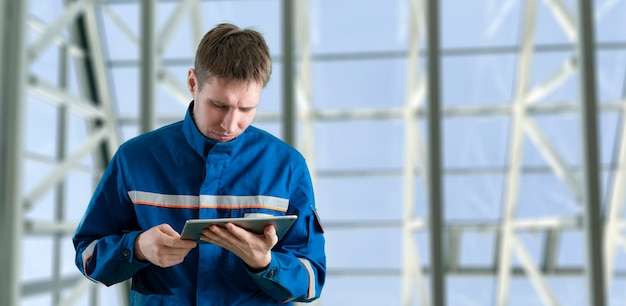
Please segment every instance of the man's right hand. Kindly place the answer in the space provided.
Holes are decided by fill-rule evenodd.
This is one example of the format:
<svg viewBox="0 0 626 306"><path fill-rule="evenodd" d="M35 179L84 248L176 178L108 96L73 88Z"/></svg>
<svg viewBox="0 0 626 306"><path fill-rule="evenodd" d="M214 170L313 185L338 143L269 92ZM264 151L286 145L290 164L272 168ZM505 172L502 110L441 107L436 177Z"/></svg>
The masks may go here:
<svg viewBox="0 0 626 306"><path fill-rule="evenodd" d="M148 261L160 267L168 267L173 266L182 262L190 250L197 246L196 241L186 240L181 240L179 233L172 229L170 225L166 224L161 224L150 229L138 235L135 241L134 248L135 257L139 260Z"/></svg>

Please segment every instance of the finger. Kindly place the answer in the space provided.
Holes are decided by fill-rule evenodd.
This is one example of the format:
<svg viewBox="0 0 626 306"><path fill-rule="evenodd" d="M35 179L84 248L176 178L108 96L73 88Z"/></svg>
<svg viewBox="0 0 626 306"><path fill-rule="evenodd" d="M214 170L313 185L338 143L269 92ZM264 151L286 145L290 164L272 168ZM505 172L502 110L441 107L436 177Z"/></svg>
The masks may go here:
<svg viewBox="0 0 626 306"><path fill-rule="evenodd" d="M162 224L158 226L158 227L161 232L166 235L172 237L176 237L176 238L180 237L180 234L173 229L169 224L165 223Z"/></svg>
<svg viewBox="0 0 626 306"><path fill-rule="evenodd" d="M222 238L223 232L227 232L226 231L218 226L214 225L212 225L212 226L203 230L200 239L207 242L214 243L218 242L218 241L222 240Z"/></svg>
<svg viewBox="0 0 626 306"><path fill-rule="evenodd" d="M173 229L169 224L164 223L164 224L159 225L159 230L163 236L162 237L162 244L168 247L175 248L189 249L194 248L198 245L194 240L184 240L180 239L180 234Z"/></svg>
<svg viewBox="0 0 626 306"><path fill-rule="evenodd" d="M250 232L232 223L226 223L225 226L226 230L233 236L239 239L246 239L250 233Z"/></svg>

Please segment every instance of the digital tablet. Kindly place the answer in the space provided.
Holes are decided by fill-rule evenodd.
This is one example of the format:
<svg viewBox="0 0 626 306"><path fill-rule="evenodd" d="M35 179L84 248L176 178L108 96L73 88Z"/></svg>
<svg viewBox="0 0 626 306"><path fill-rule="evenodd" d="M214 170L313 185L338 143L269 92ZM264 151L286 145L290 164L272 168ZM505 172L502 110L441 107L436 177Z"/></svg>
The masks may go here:
<svg viewBox="0 0 626 306"><path fill-rule="evenodd" d="M186 221L181 235L181 239L194 240L199 243L207 243L200 240L202 230L212 225L216 225L224 227L226 223L232 223L256 234L262 234L266 225L271 224L275 226L278 239L280 240L293 224L297 218L297 215L287 215L283 216L254 217L232 218L202 219L191 219Z"/></svg>

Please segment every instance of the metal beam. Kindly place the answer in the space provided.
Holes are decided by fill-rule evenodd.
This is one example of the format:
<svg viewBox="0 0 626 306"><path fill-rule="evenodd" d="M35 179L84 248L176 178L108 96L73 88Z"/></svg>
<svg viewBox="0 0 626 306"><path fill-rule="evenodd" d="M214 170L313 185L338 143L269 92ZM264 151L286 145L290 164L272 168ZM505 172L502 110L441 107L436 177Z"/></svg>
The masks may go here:
<svg viewBox="0 0 626 306"><path fill-rule="evenodd" d="M76 19L78 15L80 15L87 6L91 6L95 0L78 0L67 4L68 5L61 15L50 25L46 28L44 33L37 38L28 49L29 60L33 61L47 48L50 43L54 41L59 34L64 29Z"/></svg>
<svg viewBox="0 0 626 306"><path fill-rule="evenodd" d="M83 91L84 95L88 97L103 109L105 113L105 122L108 126L108 133L106 141L102 142L99 157L102 163L96 163L103 168L105 167L119 145L118 135L117 116L114 112L111 95L105 59L103 52L104 48L101 43L100 30L99 24L96 15L96 8L93 6L85 8L83 15L79 20L78 25L74 30L75 40L79 41L78 44L83 47L90 56L88 60L76 63L76 65L81 67L77 71L80 87ZM96 128L102 125L102 121L93 120L91 125Z"/></svg>
<svg viewBox="0 0 626 306"><path fill-rule="evenodd" d="M141 4L141 31L142 33L140 46L141 58L140 98L140 133L145 133L154 129L155 125L155 96L156 70L155 65L157 56L155 48L156 46L155 29L154 31L156 5L155 0L142 0Z"/></svg>
<svg viewBox="0 0 626 306"><path fill-rule="evenodd" d="M585 246L587 275L586 279L588 287L588 305L602 306L606 305L604 272L603 267L603 227L601 219L601 201L598 138L597 104L596 91L594 39L594 25L592 1L586 0L578 0L577 4L578 12L578 44L580 96L581 110L580 114L582 131L582 151L584 203Z"/></svg>
<svg viewBox="0 0 626 306"><path fill-rule="evenodd" d="M536 12L537 4L536 0L530 0L525 2L524 22L520 56L518 64L518 72L515 96L512 107L509 154L509 169L504 194L504 205L502 221L502 229L500 234L497 268L496 306L506 305L508 299L511 268L513 240L515 234L513 225L516 217L518 198L520 173L523 154L523 134L526 108L525 104L532 62L534 36L536 21Z"/></svg>
<svg viewBox="0 0 626 306"><path fill-rule="evenodd" d="M294 120L300 122L301 130L298 139L302 140L298 143L297 147L303 154L307 160L308 167L311 169L311 179L315 184L318 171L316 166L315 151L314 112L311 84L311 66L310 29L308 16L309 4L308 0L295 1L296 39L296 46L293 47L299 51L299 57L296 81L296 102L295 106L298 110Z"/></svg>
<svg viewBox="0 0 626 306"><path fill-rule="evenodd" d="M572 41L576 41L576 28L574 19L572 15L565 4L562 0L544 0L547 4L552 10L552 12L560 25L561 25L564 31L568 38Z"/></svg>
<svg viewBox="0 0 626 306"><path fill-rule="evenodd" d="M550 289L541 273L534 262L532 257L524 247L517 237L514 234L511 238L511 242L512 250L520 261L532 284L539 294L539 298L543 301L544 305L551 306L557 306L559 304L555 296Z"/></svg>
<svg viewBox="0 0 626 306"><path fill-rule="evenodd" d="M420 305L428 306L430 305L425 278L421 266L422 261L416 240L416 235L418 228L417 223L423 226L425 222L416 219L416 205L415 200L417 167L426 168L425 155L423 151L423 143L418 122L417 110L424 97L423 72L419 65L420 35L424 27L423 20L423 1L413 0L409 3L409 17L408 28L409 38L407 66L406 101L402 114L405 126L404 141L403 186L403 216L401 225L403 238L402 246L403 250L402 279L402 290L401 303L406 306L414 304L414 295L416 295Z"/></svg>
<svg viewBox="0 0 626 306"><path fill-rule="evenodd" d="M428 108L427 122L428 128L428 147L427 180L429 184L428 200L429 204L430 259L432 272L430 276L431 284L431 301L433 306L442 306L446 305L445 299L446 295L444 276L444 261L445 253L443 240L445 229L443 219L444 204L442 191L441 162L441 134L440 130L441 124L440 73L440 56L439 5L437 0L427 0L426 5L426 30L427 52L427 70L428 78L427 82Z"/></svg>
<svg viewBox="0 0 626 306"><path fill-rule="evenodd" d="M0 53L0 148L0 174L3 178L0 182L0 239L3 245L0 249L0 271L4 271L0 280L0 295L3 305L12 306L19 306L20 290L20 274L21 264L22 208L21 204L23 133L23 108L25 100L26 76L25 39L27 1L2 0L0 4L0 41L2 46Z"/></svg>
<svg viewBox="0 0 626 306"><path fill-rule="evenodd" d="M282 140L295 147L295 120L296 116L295 105L295 52L294 48L295 36L294 5L294 1L290 0L282 0L282 64Z"/></svg>

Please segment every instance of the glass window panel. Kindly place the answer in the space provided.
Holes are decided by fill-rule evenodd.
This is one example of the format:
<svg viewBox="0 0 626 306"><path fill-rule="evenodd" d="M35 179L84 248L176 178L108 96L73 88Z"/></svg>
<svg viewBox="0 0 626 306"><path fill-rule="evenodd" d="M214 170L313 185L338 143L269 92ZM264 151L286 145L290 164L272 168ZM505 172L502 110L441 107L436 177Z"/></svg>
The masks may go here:
<svg viewBox="0 0 626 306"><path fill-rule="evenodd" d="M598 132L600 135L599 142L600 166L610 166L615 160L616 162L619 152L619 145L621 142L622 133L624 122L617 113L599 113L598 122Z"/></svg>
<svg viewBox="0 0 626 306"><path fill-rule="evenodd" d="M74 305L92 305L94 304L91 300L92 291L86 290L78 297L77 297L75 301L73 299ZM69 288L62 290L61 299L65 299L69 296L74 293L72 289L76 290L70 286ZM112 299L110 303L101 303L96 305L98 305L120 306L116 303L120 303L121 299L118 298L114 303ZM40 304L43 305L54 305L52 302L48 304ZM105 287L107 286L99 286L96 288ZM116 286L112 288L118 288ZM99 291L98 289L93 291ZM116 290L120 291L119 289Z"/></svg>
<svg viewBox="0 0 626 306"><path fill-rule="evenodd" d="M36 281L43 279L50 279L52 276L52 269L53 265L51 256L37 256L36 259L30 260L21 260L21 276L22 282ZM51 254L53 240L51 236L30 236L26 235L21 238L23 254Z"/></svg>
<svg viewBox="0 0 626 306"><path fill-rule="evenodd" d="M507 306L513 306L544 305L541 299L533 285L528 277L524 276L518 277L511 277L509 285L509 294L507 298Z"/></svg>
<svg viewBox="0 0 626 306"><path fill-rule="evenodd" d="M55 158L57 145L56 132L58 124L56 107L37 98L27 95L24 110L24 126L28 127L24 130L25 138L24 142L25 150L36 154Z"/></svg>
<svg viewBox="0 0 626 306"><path fill-rule="evenodd" d="M381 51L405 50L407 46L409 1L353 0L333 1L311 0L308 10L310 32L311 50L313 54L324 53L343 53L356 52L361 53Z"/></svg>
<svg viewBox="0 0 626 306"><path fill-rule="evenodd" d="M281 1L275 0L239 0L237 1L201 1L202 20L205 32L209 30L220 23L226 22L233 23L242 28L250 27L262 33L269 47L271 54L281 54L281 31Z"/></svg>
<svg viewBox="0 0 626 306"><path fill-rule="evenodd" d="M595 33L597 42L615 42L619 41L623 42L626 41L626 21L623 14L626 10L626 1L608 1L595 1L591 2L595 5L594 9L595 25L596 29Z"/></svg>
<svg viewBox="0 0 626 306"><path fill-rule="evenodd" d="M626 274L626 255L623 251L623 249L617 240L613 245L615 247L613 255L614 255L613 270L614 273L624 275L625 272ZM606 235L606 233L604 237L608 236Z"/></svg>
<svg viewBox="0 0 626 306"><path fill-rule="evenodd" d="M282 91L283 86L282 81L283 83L283 66L281 62L273 59L272 68L272 74L269 82L263 90L261 96L258 107L257 112L280 112L283 108L282 104L283 102L283 95ZM296 96L296 110L300 104Z"/></svg>
<svg viewBox="0 0 626 306"><path fill-rule="evenodd" d="M587 294L588 286L587 282L583 277L577 276L569 276L567 277L546 277L547 284L555 296L560 305L569 305L576 306L574 305L583 306L588 305Z"/></svg>
<svg viewBox="0 0 626 306"><path fill-rule="evenodd" d="M254 123L254 121L252 125L256 127L266 131L275 136L282 139L282 127L281 123L275 122L260 122Z"/></svg>
<svg viewBox="0 0 626 306"><path fill-rule="evenodd" d="M440 5L441 19L440 25L441 41L441 45L444 49L455 48L466 48L504 46L515 45L518 41L520 22L520 9L522 1L465 1L443 0Z"/></svg>
<svg viewBox="0 0 626 306"><path fill-rule="evenodd" d="M120 143L122 143L138 135L139 131L139 128L137 124L129 124L121 127L121 136Z"/></svg>
<svg viewBox="0 0 626 306"><path fill-rule="evenodd" d="M67 133L65 156L68 157L70 156L84 144L84 142L88 141L90 136L87 126L89 124L85 118L77 116L69 111L66 117ZM84 166L89 166L93 165L92 160L92 154L85 154L82 159L80 164Z"/></svg>
<svg viewBox="0 0 626 306"><path fill-rule="evenodd" d="M200 41L201 37L193 37L192 24L193 21L188 12L176 23L169 26L168 31L173 31L167 42L161 42L165 37L163 35L167 24L172 16L180 5L184 5L184 1L173 1L169 2L162 2L157 5L156 17L157 17L155 32L155 45L164 48L156 52L161 52L160 57L166 59L194 58L197 43ZM206 34L202 31L201 35Z"/></svg>
<svg viewBox="0 0 626 306"><path fill-rule="evenodd" d="M23 188L22 192L25 196L30 193L32 189L36 187L53 169L53 165L48 161L43 161L28 159L23 160L23 173L22 171L23 182L22 186ZM52 205L54 190L50 189L43 194L35 203L30 203L34 206L25 212L27 217L33 217L52 216L53 214Z"/></svg>
<svg viewBox="0 0 626 306"><path fill-rule="evenodd" d="M459 242L460 243L459 250L459 266L464 268L479 267L491 267L494 263L494 256L496 252L495 248L496 242L496 236L494 231L486 231L464 231L460 233L461 236ZM481 222L485 222L482 219Z"/></svg>
<svg viewBox="0 0 626 306"><path fill-rule="evenodd" d="M66 175L65 184L65 188L66 200L70 203L64 207L64 219L78 222L81 220L85 209L91 199L92 193L95 188L95 185L101 176L94 173L94 174L78 171L71 171Z"/></svg>
<svg viewBox="0 0 626 306"><path fill-rule="evenodd" d="M172 115L178 115L181 120L184 116L189 104L193 98L188 89L187 80L188 70L193 67L193 60L186 64L174 65L169 65L165 66L169 74L175 79L171 85L163 82L157 82L155 85L156 113L159 115L171 116ZM171 87L180 88L180 92L176 91L172 91ZM180 100L179 94L183 96L184 100ZM134 99L139 100L139 95ZM139 82L137 86L141 85Z"/></svg>
<svg viewBox="0 0 626 306"><path fill-rule="evenodd" d="M137 66L125 67L120 66L118 67L111 67L111 78L114 94L114 100L116 103L116 109L118 114L124 116L138 116L139 112L139 70Z"/></svg>
<svg viewBox="0 0 626 306"><path fill-rule="evenodd" d="M60 262L58 263L60 270L61 277L67 277L82 276L77 267L74 260L76 255L72 239L73 237L73 233L71 234L61 236L59 240L60 246Z"/></svg>
<svg viewBox="0 0 626 306"><path fill-rule="evenodd" d="M404 208L403 199L403 178L399 176L372 177L368 176L352 177L322 177L319 172L316 181L316 201L321 215L324 220L394 220L401 222ZM425 193L415 191L420 197L425 198Z"/></svg>
<svg viewBox="0 0 626 306"><path fill-rule="evenodd" d="M581 267L585 266L586 254L584 251L584 234L582 230L569 230L567 231L563 231L559 240L560 246L558 249L557 265L564 268Z"/></svg>
<svg viewBox="0 0 626 306"><path fill-rule="evenodd" d="M272 54L281 54L281 31L280 1L274 0L249 0L247 1L201 1L202 18L203 26L201 36L221 22L232 23L242 28L252 28L263 34ZM169 42L165 45L163 57L175 59L194 57L197 44L202 37L193 38L192 19L188 14L176 25L176 29ZM171 15L181 2L173 1L159 4L158 34L162 32Z"/></svg>
<svg viewBox="0 0 626 306"><path fill-rule="evenodd" d="M40 81L52 86L59 86L59 74L60 68L58 63L60 54L59 49L56 44L52 43L38 55L38 57L28 63L27 67L29 67L30 74L34 76ZM43 66L46 69L42 69Z"/></svg>
<svg viewBox="0 0 626 306"><path fill-rule="evenodd" d="M402 59L387 58L387 59L314 62L312 66L312 89L315 109L318 109L374 108L380 108L387 109L395 107L403 107L406 103L406 61Z"/></svg>
<svg viewBox="0 0 626 306"><path fill-rule="evenodd" d="M573 43L568 37L564 28L558 21L556 12L555 10L557 6L550 6L546 1L537 1L536 22L534 34L535 38L535 43L539 45L546 44L555 45L553 44ZM577 9L576 4L574 0L563 0L565 1L560 1L566 9L568 14L572 16L575 21ZM525 7L521 5L519 14L524 18L526 18L524 11ZM576 33L576 25L574 24L573 32Z"/></svg>
<svg viewBox="0 0 626 306"><path fill-rule="evenodd" d="M23 306L34 306L47 305L51 305L53 304L52 299L52 295L49 291L47 293L29 296L24 296L20 298L20 305ZM82 305L87 305L86 303L84 304L79 304Z"/></svg>
<svg viewBox="0 0 626 306"><path fill-rule="evenodd" d="M354 121L350 122L321 122L315 124L315 158L318 169L331 169L335 170L350 169L377 169L400 168L404 161L404 149L402 148L404 128L402 122L398 121Z"/></svg>
<svg viewBox="0 0 626 306"><path fill-rule="evenodd" d="M321 299L321 305L401 305L401 298L400 294L402 286L402 281L400 276L394 277L366 276L359 275L351 276L333 276L332 274L327 276L327 279Z"/></svg>
<svg viewBox="0 0 626 306"><path fill-rule="evenodd" d="M50 221L54 220L55 213L55 209L56 197L58 193L55 188L50 188L41 195L37 200L32 203L32 207L27 210L24 215L25 219L32 220L41 220ZM51 170L48 169L51 167L41 167L40 171L44 169L46 176ZM38 180L36 184L38 184L42 181Z"/></svg>
<svg viewBox="0 0 626 306"><path fill-rule="evenodd" d="M626 291L622 289L626 287L626 280L622 277L617 277L613 279L613 280L609 289L609 296L607 302L609 306L619 306L623 304L626 299Z"/></svg>
<svg viewBox="0 0 626 306"><path fill-rule="evenodd" d="M470 168L501 167L508 164L509 128L509 117L464 117L458 118L454 118L446 118L443 122L443 133L442 137L443 153L443 164L445 169L456 168Z"/></svg>
<svg viewBox="0 0 626 306"><path fill-rule="evenodd" d="M479 220L484 221L497 220L501 217L502 195L502 187L505 182L505 177L501 174L485 174L481 175L446 175L443 182L444 184L445 217L448 222L456 220Z"/></svg>
<svg viewBox="0 0 626 306"><path fill-rule="evenodd" d="M445 277L446 283L446 305L465 306L490 305L493 303L496 285L493 277L475 276L456 276L454 275Z"/></svg>
<svg viewBox="0 0 626 306"><path fill-rule="evenodd" d="M64 10L64 1L60 0L49 0L38 3L35 5L30 5L26 6L29 10L29 14L43 22L47 24L51 24L61 15Z"/></svg>
<svg viewBox="0 0 626 306"><path fill-rule="evenodd" d="M156 111L158 115L164 115L168 117L174 116L179 118L181 121L185 115L190 103L193 99L192 95L187 91L185 91L187 98L187 100L182 101L172 95L172 93L162 86L157 86L155 89L156 106L157 110Z"/></svg>
<svg viewBox="0 0 626 306"><path fill-rule="evenodd" d="M330 259L327 264L329 269L357 269L355 268L384 269L399 268L402 260L401 243L401 228L392 229L384 228L367 229L363 228L357 229L336 229L325 227L326 249L326 255Z"/></svg>
<svg viewBox="0 0 626 306"><path fill-rule="evenodd" d="M608 103L609 102L614 103L624 98L624 89L626 58L626 51L622 50L608 50L604 51L600 50L596 51L597 89L597 97L600 102Z"/></svg>
<svg viewBox="0 0 626 306"><path fill-rule="evenodd" d="M101 18L103 28L101 32L103 44L108 52L106 55L111 60L139 60L139 56L140 50L138 45L140 38L140 28L141 23L140 17L139 2L125 2L112 5L106 5L106 9L101 10ZM122 27L118 26L114 18L120 19L123 23ZM131 37L124 31L129 30Z"/></svg>
<svg viewBox="0 0 626 306"><path fill-rule="evenodd" d="M430 234L427 229L424 231L417 232L412 234L416 247L416 251L418 254L422 266L426 266L426 267L430 266L431 261L430 252ZM424 278L429 278L426 274ZM428 225L425 226L428 227Z"/></svg>
<svg viewBox="0 0 626 306"><path fill-rule="evenodd" d="M115 305L121 301L126 301L127 297L121 296L122 292L119 287L115 286L109 286L111 287L103 286L98 286L98 292L97 296L99 304L97 305Z"/></svg>
<svg viewBox="0 0 626 306"><path fill-rule="evenodd" d="M512 54L478 54L470 56L445 56L441 58L442 79L441 80L441 96L443 105L492 104L499 104L510 103L515 87L515 72L517 57Z"/></svg>
<svg viewBox="0 0 626 306"><path fill-rule="evenodd" d="M519 186L519 193L517 209L517 217L522 218L552 217L559 216L574 216L581 213L582 206L576 201L575 196L567 187L563 181L551 173L527 173L520 177Z"/></svg>

